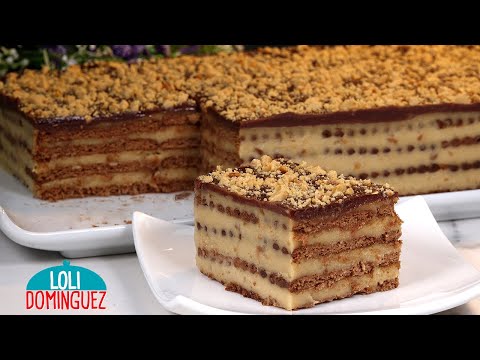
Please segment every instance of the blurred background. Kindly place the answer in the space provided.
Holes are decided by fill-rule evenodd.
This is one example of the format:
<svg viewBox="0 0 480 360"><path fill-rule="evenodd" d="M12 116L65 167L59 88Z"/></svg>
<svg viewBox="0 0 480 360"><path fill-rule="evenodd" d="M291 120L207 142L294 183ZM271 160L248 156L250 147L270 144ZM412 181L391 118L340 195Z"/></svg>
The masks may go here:
<svg viewBox="0 0 480 360"><path fill-rule="evenodd" d="M220 52L229 52L251 50L263 45L0 45L0 78L12 71L20 71L26 68L39 69L45 66L60 69L70 65L83 63L90 60L107 60L133 62L143 58L160 57L171 57L180 56L186 54L214 54Z"/></svg>

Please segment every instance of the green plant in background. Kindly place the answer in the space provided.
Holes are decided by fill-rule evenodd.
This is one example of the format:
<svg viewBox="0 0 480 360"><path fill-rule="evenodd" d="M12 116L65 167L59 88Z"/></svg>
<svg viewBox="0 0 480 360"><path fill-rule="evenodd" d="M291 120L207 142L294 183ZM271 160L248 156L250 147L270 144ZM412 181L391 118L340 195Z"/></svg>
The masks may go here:
<svg viewBox="0 0 480 360"><path fill-rule="evenodd" d="M231 52L244 50L242 45L40 45L36 46L14 45L0 45L0 77L11 71L19 71L26 68L40 69L44 66L54 69L61 69L74 64L80 64L92 60L104 60L134 62L142 58L159 57L173 57L185 54L214 54L223 51Z"/></svg>
<svg viewBox="0 0 480 360"><path fill-rule="evenodd" d="M22 69L29 65L29 59L20 56L17 49L0 46L0 77L4 76L7 72L12 71L17 71Z"/></svg>

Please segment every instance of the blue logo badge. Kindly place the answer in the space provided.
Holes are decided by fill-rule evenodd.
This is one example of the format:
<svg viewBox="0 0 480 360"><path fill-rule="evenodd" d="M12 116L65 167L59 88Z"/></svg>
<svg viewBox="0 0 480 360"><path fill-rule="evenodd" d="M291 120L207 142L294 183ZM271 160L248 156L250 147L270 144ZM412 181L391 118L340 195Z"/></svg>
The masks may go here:
<svg viewBox="0 0 480 360"><path fill-rule="evenodd" d="M76 310L81 309L96 309L105 310L104 300L107 290L104 280L95 272L86 268L77 266L72 266L69 261L64 260L63 265L51 267L43 270L34 275L29 281L26 288L26 309L32 309L65 310L72 309Z"/></svg>

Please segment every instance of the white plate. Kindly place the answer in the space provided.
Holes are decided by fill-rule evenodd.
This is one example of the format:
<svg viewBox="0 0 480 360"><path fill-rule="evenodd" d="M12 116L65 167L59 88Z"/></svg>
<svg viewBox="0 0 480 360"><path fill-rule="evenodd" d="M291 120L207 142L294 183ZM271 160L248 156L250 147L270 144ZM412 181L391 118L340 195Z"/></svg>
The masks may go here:
<svg viewBox="0 0 480 360"><path fill-rule="evenodd" d="M429 207L432 213L437 221L444 221L461 219L476 218L480 217L480 189L475 190L467 190L454 192L440 193L422 195ZM406 201L414 197L410 196L411 197L401 197L399 203Z"/></svg>
<svg viewBox="0 0 480 360"><path fill-rule="evenodd" d="M23 246L45 250L60 251L63 256L73 258L130 252L134 252L133 239L131 233L131 218L134 211L139 211L168 220L182 221L190 222L193 216L193 193L159 194L148 194L132 196L95 197L80 199L72 199L55 202L44 201L34 198L27 188L0 168L0 228L9 238ZM185 195L185 199L175 200L177 195Z"/></svg>
<svg viewBox="0 0 480 360"><path fill-rule="evenodd" d="M357 295L353 297L319 305L313 308L290 312L280 309L262 305L258 302L224 290L223 286L201 274L195 267L195 250L192 226L174 224L137 212L133 215L133 230L135 246L140 263L151 289L158 300L167 310L181 314L382 314L429 314L439 312L463 304L480 295L480 272L464 260L441 231L423 197L415 197L395 207L403 222L403 245L401 259L400 286L394 290L366 295Z"/></svg>
<svg viewBox="0 0 480 360"><path fill-rule="evenodd" d="M175 200L176 194L149 194L134 196L115 196L65 200L54 203L35 199L25 186L0 168L0 229L11 239L21 245L43 250L60 251L63 256L71 258L133 252L134 248L130 222L133 211L139 211L166 220L175 220L188 223L193 221L193 195L181 200ZM480 217L480 190L425 195L425 198L437 220ZM401 198L401 203L408 198Z"/></svg>

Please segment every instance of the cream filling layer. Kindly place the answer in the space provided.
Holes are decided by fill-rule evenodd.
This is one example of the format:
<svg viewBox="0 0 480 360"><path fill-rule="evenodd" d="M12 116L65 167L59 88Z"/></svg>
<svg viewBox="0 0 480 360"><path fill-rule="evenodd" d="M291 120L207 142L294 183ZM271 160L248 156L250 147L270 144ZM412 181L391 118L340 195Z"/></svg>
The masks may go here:
<svg viewBox="0 0 480 360"><path fill-rule="evenodd" d="M179 181L193 181L197 175L197 168L172 168L170 169L163 169L154 173L142 171L137 172L115 173L111 173L104 175L93 175L62 179L51 181L40 185L40 188L44 190L59 187L91 188L115 185L126 185L138 183L155 185Z"/></svg>
<svg viewBox="0 0 480 360"><path fill-rule="evenodd" d="M440 192L452 191L470 189L476 189L480 187L480 169L460 170L453 172L447 169L448 170L440 170L434 173L412 174L405 174L400 176L380 177L376 178L374 181L378 183L382 183L389 182L399 194L404 195L418 194Z"/></svg>
<svg viewBox="0 0 480 360"><path fill-rule="evenodd" d="M48 162L38 163L35 168L35 173L49 172L55 170L56 168L71 167L78 169L84 166L99 164L114 164L127 163L136 161L143 162L161 162L161 161L171 157L198 157L198 150L195 148L190 148L188 149L171 149L140 151L127 151L115 153L86 155L64 158L55 159Z"/></svg>
<svg viewBox="0 0 480 360"><path fill-rule="evenodd" d="M351 241L362 236L377 237L381 236L384 232L392 230L389 224L395 219L391 217L374 218L369 222L354 230L328 229L324 231L315 231L310 234L298 235L292 230L294 223L292 219L265 208L256 207L234 201L232 197L220 195L214 192L202 190L198 196L205 198L207 206L195 203L194 210L195 221L199 222L201 226L206 226L212 230L216 228L219 235L223 229L229 235L230 230L234 238L238 239L240 233L243 241L248 241L256 245L266 245L271 246L275 243L279 245L281 250L284 246L290 254L297 248L306 244L311 245L317 244L330 245L342 241ZM232 213L236 208L241 213L245 212L256 217L259 221L253 222L227 214L227 206ZM373 210L373 204L368 204L364 207L359 207L354 211L359 213L365 210ZM223 205L223 212L219 211L218 205ZM213 207L209 206L212 201Z"/></svg>
<svg viewBox="0 0 480 360"><path fill-rule="evenodd" d="M15 162L24 167L33 168L33 160L31 155L24 147L20 147L15 145L11 143L9 139L5 137L5 135L0 132L0 143L3 148L2 152L5 152L9 156L14 157Z"/></svg>
<svg viewBox="0 0 480 360"><path fill-rule="evenodd" d="M387 281L397 279L399 272L398 265L396 264L384 267L375 268L371 273L342 279L334 283L329 287L307 289L299 293L291 293L289 290L270 283L269 278L263 278L257 274L252 274L237 268L232 265L228 266L225 263L221 264L196 256L197 267L203 272L212 276L217 280L226 284L233 283L240 286L248 291L253 292L263 299L272 299L281 307L288 310L312 306L319 303L349 296L367 289L374 287Z"/></svg>
<svg viewBox="0 0 480 360"><path fill-rule="evenodd" d="M30 150L33 146L34 136L34 128L22 115L7 109L0 109L0 123L2 128L12 136L12 137L25 143Z"/></svg>
<svg viewBox="0 0 480 360"><path fill-rule="evenodd" d="M200 205L195 202L194 209L194 215L195 221L202 223L202 221L207 222L201 226L211 223L212 228L220 224L217 229L220 235L222 229L226 230L228 236L229 231L232 231L233 236L238 237L240 233L242 238L257 244L261 244L265 241L271 244L275 241L282 247L287 247L290 252L293 248L292 220L279 214L264 208L258 208L234 201L231 196L224 196L208 190L201 190L196 195L205 199L207 206ZM241 213L245 213L252 217L256 218L256 222L246 221L242 218L232 216L227 214L227 207L232 213L237 209ZM219 211L220 204L223 208L223 212ZM215 206L210 208L210 202Z"/></svg>
<svg viewBox="0 0 480 360"><path fill-rule="evenodd" d="M240 144L239 153L242 160L248 160L250 156L259 154L255 151L255 147L269 154L280 153L284 155L288 154L295 157L302 156L302 150L306 150L310 156L323 156L323 150L327 147L334 149L339 146L343 148L354 147L377 147L381 150L384 146L394 148L401 146L415 145L419 143L424 144L439 144L443 140L450 140L456 137L476 136L480 134L480 112L468 113L440 113L419 115L409 120L394 122L355 124L342 123L338 120L338 124L328 125L282 127L270 127L240 128L240 138L246 138ZM462 119L464 125L460 127L453 126L438 130L437 120L445 120L447 119ZM341 137L335 136L336 130L341 130L345 135ZM330 132L331 136L327 137L323 135L324 131ZM476 121L472 124L467 124L470 118ZM350 130L354 132L354 136L347 136ZM362 129L366 131L365 135L361 134Z"/></svg>
<svg viewBox="0 0 480 360"><path fill-rule="evenodd" d="M243 244L249 248L250 254L245 254L244 259L259 255L265 262L266 250L273 249L273 246L278 245L277 252L282 254L283 247L290 255L295 249L305 245L313 245L332 246L342 242L349 243L363 237L379 238L386 232L395 230L399 227L391 228L392 217L375 218L354 231L337 228L326 229L303 236L301 241L294 241L296 234L282 229L276 231L262 221L256 224L250 223L244 223L242 220L217 211L212 211L209 207L201 206L195 206L195 221L201 225L201 231L196 227L196 231L209 246L222 249L227 246L235 250L240 249ZM260 212L254 212L260 217ZM225 236L221 237L224 230ZM284 217L278 215L279 219Z"/></svg>
<svg viewBox="0 0 480 360"><path fill-rule="evenodd" d="M374 244L370 246L352 250L344 251L340 253L327 255L317 258L304 260L299 263L294 263L290 255L274 249L270 246L260 245L256 246L250 242L236 238L231 238L227 236L223 237L217 232L216 236L212 234L207 234L203 231L196 231L195 236L196 246L206 250L215 251L222 255L233 258L237 258L256 265L269 273L277 273L289 282L297 279L301 277L332 272L349 269L361 262L379 264L385 256L400 251L401 245L399 242L388 244Z"/></svg>
<svg viewBox="0 0 480 360"><path fill-rule="evenodd" d="M346 251L336 254L326 255L318 258L314 258L305 260L300 263L292 263L293 274L292 280L306 276L310 276L315 274L330 273L348 269L360 263L368 263L381 264L387 256L400 252L402 243L400 242L394 242L396 243L381 244L381 243L362 248Z"/></svg>
<svg viewBox="0 0 480 360"><path fill-rule="evenodd" d="M290 151L281 155L300 161L305 161L311 164L317 164L326 169L333 169L342 174L357 176L362 173L368 173L377 172L381 175L385 169L394 174L396 168L406 169L410 167L417 167L423 165L427 166L434 163L440 165L459 165L465 162L474 162L480 159L480 144L476 145L466 145L433 151L420 151L418 150L408 153L405 148L401 154L395 151L387 154L381 153L376 154L332 155L318 155L310 154L308 149L304 155L294 154ZM257 159L260 155L256 154Z"/></svg>
<svg viewBox="0 0 480 360"><path fill-rule="evenodd" d="M26 172L25 165L20 162L13 161L8 154L4 151L0 151L0 166L13 175L19 178L30 190L34 191L35 185L33 180Z"/></svg>
<svg viewBox="0 0 480 360"><path fill-rule="evenodd" d="M396 218L390 216L378 217L380 218L375 217L368 222L363 224L358 228L345 230L340 228L332 228L318 231L306 234L302 234L300 242L300 237L294 234L294 238L299 239L296 242L296 248L297 248L303 245L315 245L330 246L340 242L345 242L347 243L362 237L374 237L376 238L381 236L386 232L397 230L400 226L391 224L396 221Z"/></svg>

